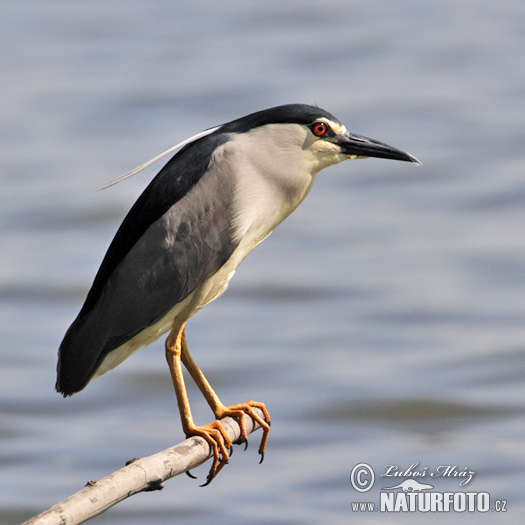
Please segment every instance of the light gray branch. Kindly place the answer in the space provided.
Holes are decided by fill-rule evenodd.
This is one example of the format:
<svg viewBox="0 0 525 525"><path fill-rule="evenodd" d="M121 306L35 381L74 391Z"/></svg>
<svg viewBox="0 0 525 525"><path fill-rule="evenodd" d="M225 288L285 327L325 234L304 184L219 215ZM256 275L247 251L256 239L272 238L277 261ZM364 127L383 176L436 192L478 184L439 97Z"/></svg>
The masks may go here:
<svg viewBox="0 0 525 525"><path fill-rule="evenodd" d="M179 444L150 456L138 459L121 469L98 481L89 481L83 489L64 500L27 521L23 525L74 525L82 523L95 516L100 514L121 501L135 494L142 492L162 489L166 480L199 466L211 456L210 447L202 437L192 437ZM220 420L233 443L240 437L240 428L236 420L230 417ZM245 414L245 423L248 434L261 427ZM259 409L255 409L260 416L264 419L263 413Z"/></svg>

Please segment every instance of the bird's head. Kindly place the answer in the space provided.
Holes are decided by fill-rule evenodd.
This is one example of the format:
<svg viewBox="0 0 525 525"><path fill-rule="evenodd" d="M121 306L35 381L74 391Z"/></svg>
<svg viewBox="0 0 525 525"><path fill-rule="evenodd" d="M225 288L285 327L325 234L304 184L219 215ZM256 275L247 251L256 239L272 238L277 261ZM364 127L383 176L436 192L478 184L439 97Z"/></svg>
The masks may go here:
<svg viewBox="0 0 525 525"><path fill-rule="evenodd" d="M318 107L302 104L288 104L256 112L199 133L170 148L149 161L108 183L102 190L132 176L167 155L183 148L176 156L189 147L193 147L199 144L204 155L213 152L214 148L235 136L244 140L245 152L249 154L249 160L264 165L266 169L276 168L279 163L284 171L293 165L302 165L311 174L315 176L321 169L348 159L373 157L405 161L421 164L416 158L409 154L379 141L348 132L343 124L330 113Z"/></svg>
<svg viewBox="0 0 525 525"><path fill-rule="evenodd" d="M319 117L310 124L306 126L308 130L308 147L320 160L328 165L334 164L349 159L360 159L372 157L413 162L414 163L421 164L416 158L409 154L379 141L348 132L340 122L324 117Z"/></svg>
<svg viewBox="0 0 525 525"><path fill-rule="evenodd" d="M265 155L270 154L276 159L292 156L297 160L298 155L311 166L311 171L315 173L331 165L350 159L374 157L420 163L416 158L409 154L379 141L348 132L343 124L334 116L321 108L300 104L291 104L272 108L254 113L228 123L218 128L219 133L250 134L261 145L260 149Z"/></svg>

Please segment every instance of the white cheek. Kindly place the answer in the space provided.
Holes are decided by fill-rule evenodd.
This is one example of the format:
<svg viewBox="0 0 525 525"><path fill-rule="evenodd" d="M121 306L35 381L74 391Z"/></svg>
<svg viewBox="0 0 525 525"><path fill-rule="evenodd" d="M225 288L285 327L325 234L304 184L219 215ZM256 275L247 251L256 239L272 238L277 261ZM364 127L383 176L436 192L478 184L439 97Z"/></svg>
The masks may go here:
<svg viewBox="0 0 525 525"><path fill-rule="evenodd" d="M312 146L311 150L313 154L314 162L314 168L313 172L317 173L321 170L326 168L332 165L337 164L349 158L349 156L341 153L341 148L337 145L329 142L319 141Z"/></svg>

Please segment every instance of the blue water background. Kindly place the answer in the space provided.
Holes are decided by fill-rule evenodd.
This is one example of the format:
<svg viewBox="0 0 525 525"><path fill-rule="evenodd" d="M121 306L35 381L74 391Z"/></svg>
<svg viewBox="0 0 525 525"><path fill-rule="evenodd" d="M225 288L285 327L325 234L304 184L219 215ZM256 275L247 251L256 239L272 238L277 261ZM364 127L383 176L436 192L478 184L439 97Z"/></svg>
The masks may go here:
<svg viewBox="0 0 525 525"><path fill-rule="evenodd" d="M130 458L150 455L184 439L161 341L144 349L67 401L54 392L56 352L63 334L76 315L120 221L160 165L108 190L96 191L108 181L201 130L266 107L293 102L315 103L335 114L352 131L390 143L419 157L423 166L376 159L347 162L322 172L306 202L241 265L226 294L192 318L187 330L191 352L227 405L250 399L265 401L273 419L265 462L259 467L255 434L246 453L239 447L219 478L205 489L184 476L169 481L163 491L134 496L96 519L92 523L279 524L360 523L522 523L525 506L525 8L522 0L410 0L192 1L97 0L81 2L3 0L0 11L0 524L16 524L120 467ZM468 488L508 501L508 513L410 514L352 513L351 501L378 501L379 487L393 485L378 476L388 464L406 468L416 461L422 466L457 465L477 472ZM379 480L372 491L361 496L349 485L350 470L362 461L375 467ZM211 413L194 387L189 392L196 422L210 422ZM435 480L440 491L460 490L456 479ZM194 472L203 480L208 469L204 465Z"/></svg>

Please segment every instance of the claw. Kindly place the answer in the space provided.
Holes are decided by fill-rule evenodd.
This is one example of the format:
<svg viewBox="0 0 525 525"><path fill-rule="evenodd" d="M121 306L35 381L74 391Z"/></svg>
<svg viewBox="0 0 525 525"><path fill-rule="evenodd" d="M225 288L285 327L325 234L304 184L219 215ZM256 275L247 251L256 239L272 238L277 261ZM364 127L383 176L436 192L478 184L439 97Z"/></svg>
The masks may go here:
<svg viewBox="0 0 525 525"><path fill-rule="evenodd" d="M186 471L186 473L185 471L186 475L192 479L198 479L197 477L192 474L191 475L191 471Z"/></svg>
<svg viewBox="0 0 525 525"><path fill-rule="evenodd" d="M260 453L261 459L260 459L259 463L260 465L263 461L265 456L264 455L264 451L263 451L261 452Z"/></svg>
<svg viewBox="0 0 525 525"><path fill-rule="evenodd" d="M248 448L248 443L249 445L248 440L246 437L245 442L245 446L244 450L245 452Z"/></svg>
<svg viewBox="0 0 525 525"><path fill-rule="evenodd" d="M228 449L232 449L232 443L220 421L216 420L206 425L199 427L193 426L187 429L186 433L187 437L192 436L200 436L207 442L213 459L212 465L208 474L206 483L202 486L208 485L229 460Z"/></svg>
<svg viewBox="0 0 525 525"><path fill-rule="evenodd" d="M260 455L264 452L270 428L270 417L264 404L253 401L247 401L247 402L226 407L221 405L221 409L215 413L217 419L222 419L222 417L229 416L237 418L241 431L239 439L236 441L239 443L245 442L245 451L248 447L247 430L244 421L244 415L248 415L250 417L262 428L263 434L259 448ZM259 408L263 413L263 417L261 417L255 412L254 408Z"/></svg>
<svg viewBox="0 0 525 525"><path fill-rule="evenodd" d="M200 487L204 487L209 485L222 469L228 462L227 458L222 457L216 469L213 469L213 465L208 474L206 482L204 484L200 485Z"/></svg>
<svg viewBox="0 0 525 525"><path fill-rule="evenodd" d="M212 481L214 479L215 475L211 476L211 472L210 472L207 477L207 479L205 483L201 485L198 486L201 487L205 487L209 485Z"/></svg>

